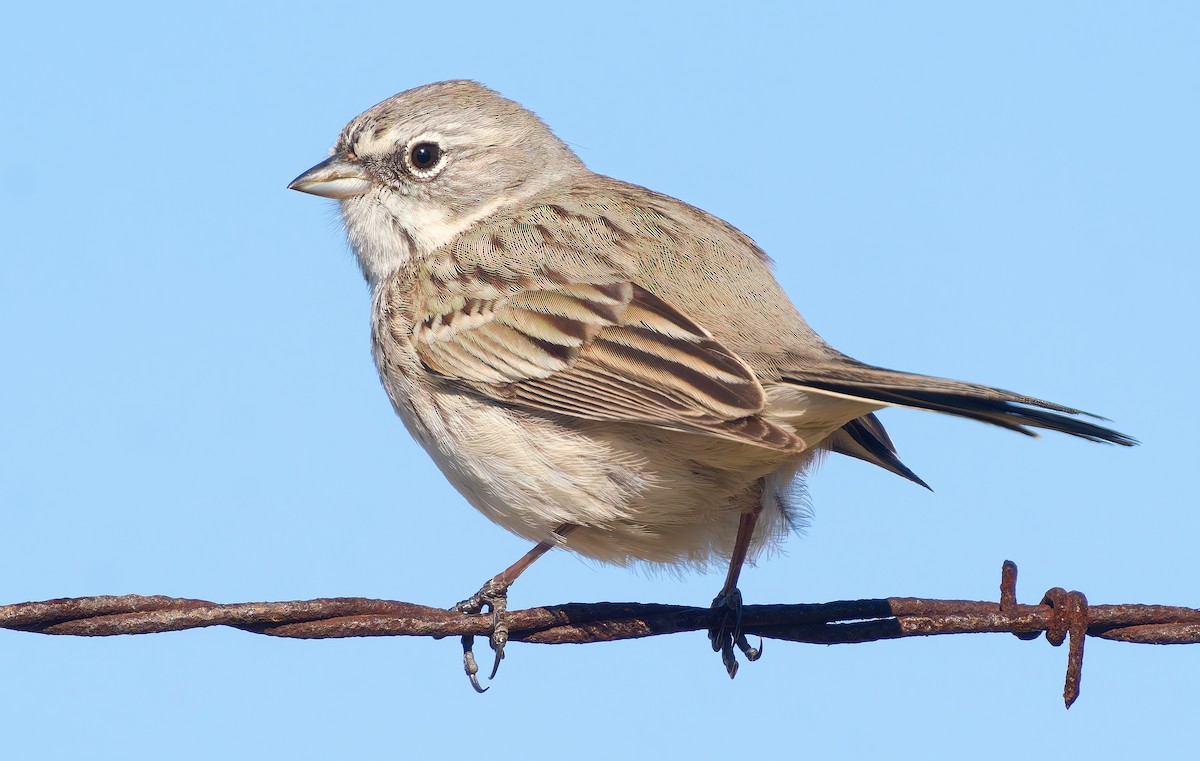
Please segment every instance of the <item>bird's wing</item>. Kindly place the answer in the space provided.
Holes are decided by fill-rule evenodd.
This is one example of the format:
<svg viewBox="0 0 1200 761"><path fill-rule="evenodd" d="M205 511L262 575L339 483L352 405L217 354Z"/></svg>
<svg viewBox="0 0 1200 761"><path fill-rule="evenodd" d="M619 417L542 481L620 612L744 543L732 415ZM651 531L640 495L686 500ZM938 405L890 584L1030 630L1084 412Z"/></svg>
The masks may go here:
<svg viewBox="0 0 1200 761"><path fill-rule="evenodd" d="M632 280L632 258L614 239L606 246L602 229L579 231L586 218L552 228L536 222L547 210L534 208L529 215L493 221L448 244L424 262L410 299L415 312L411 340L421 361L433 373L480 394L508 404L591 420L631 422L672 429L700 432L775 449L803 450L806 443L791 431L761 417L766 394L751 367L687 315Z"/></svg>

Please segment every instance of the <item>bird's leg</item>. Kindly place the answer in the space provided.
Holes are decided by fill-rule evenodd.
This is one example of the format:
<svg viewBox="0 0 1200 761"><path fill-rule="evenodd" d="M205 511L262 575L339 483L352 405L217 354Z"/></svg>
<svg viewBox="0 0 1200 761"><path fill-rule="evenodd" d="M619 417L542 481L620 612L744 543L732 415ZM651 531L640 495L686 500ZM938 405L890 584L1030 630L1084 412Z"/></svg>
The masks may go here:
<svg viewBox="0 0 1200 761"><path fill-rule="evenodd" d="M756 505L756 509L741 514L736 538L725 583L711 605L715 618L719 615L719 619L707 632L714 651L721 653L723 663L731 679L737 674L738 663L733 650L734 644L743 652L748 661L755 661L762 655L761 642L758 648L751 647L742 631L743 600L737 585L741 570L747 556L759 511Z"/></svg>
<svg viewBox="0 0 1200 761"><path fill-rule="evenodd" d="M453 609L466 614L478 614L486 608L493 616L493 628L489 643L496 654L489 680L495 677L504 654L504 648L508 638L508 627L506 619L507 592L516 579L539 558L558 544L554 542L543 541L539 543L516 562L484 584L475 594L455 605ZM462 640L464 655L464 669L476 692L486 691L477 680L478 667L473 654L474 635L463 635ZM567 536L577 526L565 524L558 527L553 533L561 538Z"/></svg>

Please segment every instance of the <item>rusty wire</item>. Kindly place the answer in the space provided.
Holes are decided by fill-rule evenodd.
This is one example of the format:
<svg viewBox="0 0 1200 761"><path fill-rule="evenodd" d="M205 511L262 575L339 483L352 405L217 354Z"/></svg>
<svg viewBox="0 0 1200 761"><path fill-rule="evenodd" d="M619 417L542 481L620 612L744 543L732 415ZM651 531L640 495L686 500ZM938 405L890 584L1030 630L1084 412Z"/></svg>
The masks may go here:
<svg viewBox="0 0 1200 761"><path fill-rule="evenodd" d="M1030 640L1043 633L1054 646L1069 642L1064 700L1068 708L1079 695L1084 635L1145 644L1200 644L1200 609L1143 604L1089 605L1082 593L1051 588L1037 606L1016 603L1016 565L1006 560L1003 566L999 603L898 597L810 604L745 606L743 624L745 633L766 638L827 645L944 634L1006 632ZM226 626L269 636L313 639L364 636L453 636L489 634L493 625L490 615L471 615L404 602L356 598L330 598L301 601L224 604L160 596L125 595L57 599L0 606L0 628L57 635L105 636L164 632L211 626ZM510 641L550 644L602 642L708 629L712 613L708 608L658 604L604 602L587 604L575 603L507 612Z"/></svg>

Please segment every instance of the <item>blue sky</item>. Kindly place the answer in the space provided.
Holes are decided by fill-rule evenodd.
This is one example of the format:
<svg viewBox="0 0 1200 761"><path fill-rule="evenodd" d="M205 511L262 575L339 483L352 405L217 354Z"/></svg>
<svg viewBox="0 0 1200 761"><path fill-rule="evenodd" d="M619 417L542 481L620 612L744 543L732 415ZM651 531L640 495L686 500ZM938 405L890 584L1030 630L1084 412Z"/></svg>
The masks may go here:
<svg viewBox="0 0 1200 761"><path fill-rule="evenodd" d="M1056 585L1083 590L1091 601L1198 605L1194 422L1200 136L1200 14L1192 4L1079 3L753 4L662 9L646 4L565 5L305 4L16 8L6 11L0 196L6 241L0 260L0 324L6 361L0 377L0 597L4 603L91 594L167 594L226 602L362 595L449 606L525 550L525 544L482 519L450 488L391 412L368 354L368 295L328 202L285 190L288 180L324 157L344 122L395 91L446 78L474 77L538 112L592 169L671 194L731 221L774 256L778 277L817 331L841 350L870 363L998 385L1098 412L1145 443L1133 451L1049 435L1039 441L937 415L891 410L882 415L905 459L936 492L851 461L830 461L810 480L814 525L742 577L748 603L795 602L899 595L995 600L1001 560L1020 564L1022 602ZM1109 756L1175 751L1194 722L1200 650L1088 642L1081 700L1067 713L1060 703L1065 650L991 634L825 648L768 641L765 656L730 682L701 634L583 647L513 646L495 687L481 698L466 687L455 640L399 639L291 642L213 629L165 635L87 640L0 631L0 727L12 756L126 758L171 753L175 758L348 756L379 752L418 757L488 742L589 760L632 746L663 757L774 753L832 758L886 752L1009 757L1019 747ZM545 558L513 589L512 606L604 600L708 604L720 575L649 576L556 553Z"/></svg>

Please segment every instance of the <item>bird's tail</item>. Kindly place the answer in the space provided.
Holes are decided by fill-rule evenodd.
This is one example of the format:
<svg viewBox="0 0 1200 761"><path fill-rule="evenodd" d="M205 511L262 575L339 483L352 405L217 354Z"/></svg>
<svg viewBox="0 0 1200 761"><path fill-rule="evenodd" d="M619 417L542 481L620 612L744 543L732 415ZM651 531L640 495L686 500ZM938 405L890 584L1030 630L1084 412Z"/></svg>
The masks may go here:
<svg viewBox="0 0 1200 761"><path fill-rule="evenodd" d="M847 358L839 362L827 363L785 373L783 380L810 392L881 404L941 412L977 420L1032 436L1038 435L1033 429L1054 430L1092 441L1128 446L1138 443L1132 437L1082 418L1105 419L1070 407L991 387L934 377L910 374L862 364ZM854 430L846 434L853 439Z"/></svg>
<svg viewBox="0 0 1200 761"><path fill-rule="evenodd" d="M823 448L873 464L931 490L928 484L902 462L891 440L882 424L874 414L869 414L847 423L828 437L822 444Z"/></svg>

